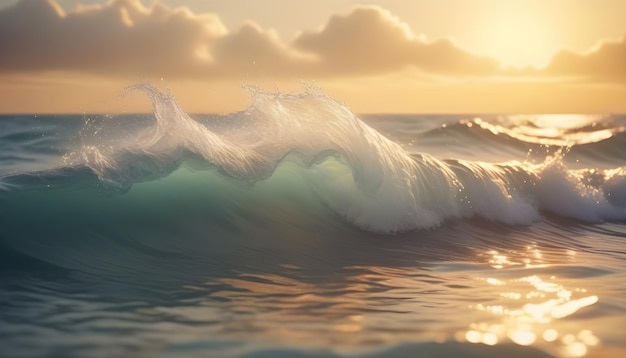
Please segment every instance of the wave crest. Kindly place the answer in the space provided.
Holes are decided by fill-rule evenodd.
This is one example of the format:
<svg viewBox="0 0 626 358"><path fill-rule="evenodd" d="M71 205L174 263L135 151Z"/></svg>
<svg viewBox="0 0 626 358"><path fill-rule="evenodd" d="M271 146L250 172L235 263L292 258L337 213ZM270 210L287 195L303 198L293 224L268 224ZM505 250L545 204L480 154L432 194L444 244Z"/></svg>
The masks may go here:
<svg viewBox="0 0 626 358"><path fill-rule="evenodd" d="M128 91L141 91L152 101L156 122L124 145L109 146L103 145L85 146L65 157L68 165L89 167L104 184L128 188L138 181L152 180L167 175L184 163L214 167L227 177L252 183L270 178L285 157L296 155L309 170L306 178L308 187L331 208L356 226L375 232L390 233L435 227L447 219L477 216L510 224L528 224L541 218L542 211L584 220L626 220L626 185L624 170L592 171L571 171L566 168L558 155L539 165L518 162L494 164L456 160L441 160L425 153L410 155L398 144L386 138L363 122L345 106L317 90L309 88L301 94L268 93L252 89L252 104L242 112L214 118L205 123L193 119L183 111L170 92L161 92L151 85L143 83L129 87ZM594 175L601 180L589 180ZM473 121L482 127L483 122Z"/></svg>

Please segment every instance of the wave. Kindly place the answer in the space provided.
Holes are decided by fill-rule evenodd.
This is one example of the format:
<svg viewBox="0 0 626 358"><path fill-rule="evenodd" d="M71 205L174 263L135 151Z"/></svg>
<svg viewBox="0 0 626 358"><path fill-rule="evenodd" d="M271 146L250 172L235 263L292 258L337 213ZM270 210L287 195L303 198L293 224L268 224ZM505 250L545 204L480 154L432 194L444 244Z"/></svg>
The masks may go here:
<svg viewBox="0 0 626 358"><path fill-rule="evenodd" d="M546 115L516 116L486 116L469 119L463 118L451 123L446 123L434 128L429 128L415 135L414 142L426 144L419 147L436 150L443 142L447 150L472 158L472 150L482 153L491 153L495 158L507 153L514 159L524 155L537 160L542 160L547 156L565 149L563 159L573 158L572 163L583 161L587 165L599 165L607 168L623 164L625 158L621 149L626 143L626 117L611 115L604 116L580 115Z"/></svg>
<svg viewBox="0 0 626 358"><path fill-rule="evenodd" d="M475 125L497 136L503 134L522 142L552 146L565 146L569 147L600 142L626 131L626 123L623 118L607 116L577 115L516 115L514 116L503 116L497 117L488 122L480 118L476 118L471 121L463 121L462 123L469 127Z"/></svg>
<svg viewBox="0 0 626 358"><path fill-rule="evenodd" d="M252 89L252 104L242 112L198 120L193 119L183 111L170 92L161 92L149 84L137 84L127 90L143 92L152 102L155 120L153 124L136 132L131 136L85 144L66 154L64 167L53 170L7 175L0 179L1 200L16 203L24 192L68 191L87 190L117 195L130 195L132 187L148 182L156 194L179 189L177 185L189 185L201 193L219 177L237 184L228 188L228 193L253 191L265 183L280 186L291 180L299 181L294 201L328 208L352 224L364 230L385 234L437 227L446 220L478 216L490 220L516 225L536 222L545 212L586 221L626 220L626 168L569 170L562 160L563 153L558 153L541 163L511 162L497 164L453 159L442 160L426 153L411 154L363 122L345 106L311 87L301 94L268 93ZM579 138L577 143L582 145L601 136L585 136L584 133L620 133L622 126L596 130L592 123L580 126L582 134L571 128L563 130L570 139ZM520 135L517 130L496 128L476 119L472 123L495 134ZM301 169L287 171L295 176L277 175L294 166ZM205 207L192 200L187 207ZM189 176L194 179L189 182L180 179ZM137 197L148 202L148 197Z"/></svg>

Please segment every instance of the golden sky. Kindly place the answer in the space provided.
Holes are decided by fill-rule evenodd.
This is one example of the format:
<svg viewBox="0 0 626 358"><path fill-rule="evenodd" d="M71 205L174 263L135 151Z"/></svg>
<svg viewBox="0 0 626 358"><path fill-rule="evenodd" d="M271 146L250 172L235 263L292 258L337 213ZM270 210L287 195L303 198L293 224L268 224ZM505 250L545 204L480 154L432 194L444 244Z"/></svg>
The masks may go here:
<svg viewBox="0 0 626 358"><path fill-rule="evenodd" d="M330 0L188 0L109 0L6 0L0 9L0 113L73 112L131 112L147 110L147 100L119 97L125 86L142 81L165 82L187 112L225 112L245 108L248 98L241 85L256 85L271 91L299 92L302 82L315 85L358 112L487 113L626 113L626 2L613 0L390 0L368 1Z"/></svg>

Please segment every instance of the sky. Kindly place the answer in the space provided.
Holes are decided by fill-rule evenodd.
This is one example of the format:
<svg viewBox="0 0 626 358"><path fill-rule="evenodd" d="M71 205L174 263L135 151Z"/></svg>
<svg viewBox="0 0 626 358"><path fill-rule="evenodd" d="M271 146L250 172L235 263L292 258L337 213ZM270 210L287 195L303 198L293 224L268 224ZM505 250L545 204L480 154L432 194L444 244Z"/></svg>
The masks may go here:
<svg viewBox="0 0 626 358"><path fill-rule="evenodd" d="M125 87L145 80L169 88L185 110L193 113L226 112L244 109L249 101L248 86L256 86L268 91L298 92L312 85L349 106L355 113L626 113L626 1L606 0L396 0L363 1L339 0L143 0L2 0L0 6L0 113L108 113L148 111L148 101L138 96L121 96Z"/></svg>

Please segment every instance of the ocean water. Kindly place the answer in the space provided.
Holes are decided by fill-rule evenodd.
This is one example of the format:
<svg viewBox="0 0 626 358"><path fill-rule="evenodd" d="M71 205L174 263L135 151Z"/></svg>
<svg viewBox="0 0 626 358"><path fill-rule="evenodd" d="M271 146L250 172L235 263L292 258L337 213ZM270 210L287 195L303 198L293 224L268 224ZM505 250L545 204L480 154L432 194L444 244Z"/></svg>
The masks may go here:
<svg viewBox="0 0 626 358"><path fill-rule="evenodd" d="M312 87L299 94L252 92L250 107L228 115L187 115L171 94L141 83L127 90L152 101L153 115L7 115L0 117L0 356L11 357L623 357L626 350L626 115L356 115L346 106Z"/></svg>

